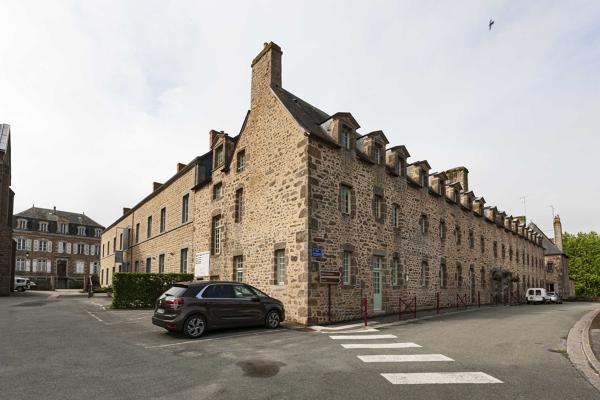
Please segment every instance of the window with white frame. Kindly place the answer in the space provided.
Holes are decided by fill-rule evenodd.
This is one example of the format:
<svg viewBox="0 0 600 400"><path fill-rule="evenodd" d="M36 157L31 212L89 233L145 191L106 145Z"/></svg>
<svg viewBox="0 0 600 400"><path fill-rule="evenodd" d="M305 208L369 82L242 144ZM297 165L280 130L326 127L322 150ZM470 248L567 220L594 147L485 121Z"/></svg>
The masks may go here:
<svg viewBox="0 0 600 400"><path fill-rule="evenodd" d="M57 248L58 253L64 253L65 247L64 249L65 245L64 247L64 242L60 241L58 243L58 250Z"/></svg>
<svg viewBox="0 0 600 400"><path fill-rule="evenodd" d="M67 234L68 232L68 224L66 223L59 223L59 232L63 234Z"/></svg>
<svg viewBox="0 0 600 400"><path fill-rule="evenodd" d="M48 222L39 222L39 231L46 232L48 232Z"/></svg>
<svg viewBox="0 0 600 400"><path fill-rule="evenodd" d="M428 220L428 216L424 214L422 214L419 220L419 224L420 232L424 235L426 235L428 231L429 224Z"/></svg>
<svg viewBox="0 0 600 400"><path fill-rule="evenodd" d="M188 271L188 248L185 248L180 250L180 273L187 273Z"/></svg>
<svg viewBox="0 0 600 400"><path fill-rule="evenodd" d="M340 146L344 149L348 150L351 149L351 129L345 126L342 126L341 132L340 135Z"/></svg>
<svg viewBox="0 0 600 400"><path fill-rule="evenodd" d="M47 259L38 259L34 260L33 269L32 267L32 272L51 272L51 266Z"/></svg>
<svg viewBox="0 0 600 400"><path fill-rule="evenodd" d="M159 255L158 264L158 272L160 273L164 273L165 269L165 254L161 254Z"/></svg>
<svg viewBox="0 0 600 400"><path fill-rule="evenodd" d="M376 219L382 219L383 217L383 200L382 196L378 195L374 195L374 215Z"/></svg>
<svg viewBox="0 0 600 400"><path fill-rule="evenodd" d="M224 147L221 143L215 150L215 162L214 167L216 168L224 164Z"/></svg>
<svg viewBox="0 0 600 400"><path fill-rule="evenodd" d="M392 272L391 270L392 278L392 285L394 286L398 286L399 282L399 262L398 258L393 258L392 261Z"/></svg>
<svg viewBox="0 0 600 400"><path fill-rule="evenodd" d="M22 272L26 271L26 259L22 258L17 258L16 261L16 271L20 271Z"/></svg>
<svg viewBox="0 0 600 400"><path fill-rule="evenodd" d="M234 266L234 277L235 281L239 282L243 282L244 270L244 260L243 256L235 256L233 260Z"/></svg>
<svg viewBox="0 0 600 400"><path fill-rule="evenodd" d="M238 223L242 222L242 220L244 212L244 192L243 188L240 188L236 190L235 196L234 219L236 223Z"/></svg>
<svg viewBox="0 0 600 400"><path fill-rule="evenodd" d="M350 262L351 257L351 253L349 251L345 251L343 252L342 261L342 281L344 285L350 285L351 283Z"/></svg>
<svg viewBox="0 0 600 400"><path fill-rule="evenodd" d="M223 194L223 186L221 182L220 182L213 184L213 200L216 200L222 198Z"/></svg>
<svg viewBox="0 0 600 400"><path fill-rule="evenodd" d="M166 227L166 208L162 207L160 211L160 219L159 230L161 233L165 231Z"/></svg>
<svg viewBox="0 0 600 400"><path fill-rule="evenodd" d="M281 249L275 251L275 285L285 285L286 275L285 251L285 250Z"/></svg>
<svg viewBox="0 0 600 400"><path fill-rule="evenodd" d="M77 245L77 254L85 254L85 244L79 243Z"/></svg>
<svg viewBox="0 0 600 400"><path fill-rule="evenodd" d="M246 151L242 150L237 153L237 172L242 172L245 168L245 152Z"/></svg>
<svg viewBox="0 0 600 400"><path fill-rule="evenodd" d="M182 198L181 219L181 223L185 223L188 222L189 216L189 194L185 194Z"/></svg>
<svg viewBox="0 0 600 400"><path fill-rule="evenodd" d="M102 229L98 228L96 228L95 231L95 237L97 237L97 238L101 237L102 231Z"/></svg>
<svg viewBox="0 0 600 400"><path fill-rule="evenodd" d="M352 214L351 213L352 195L350 186L345 185L341 185L340 188L340 208L342 213L348 215Z"/></svg>
<svg viewBox="0 0 600 400"><path fill-rule="evenodd" d="M40 240L39 243L39 251L44 252L48 251L48 241L46 240Z"/></svg>
<svg viewBox="0 0 600 400"><path fill-rule="evenodd" d="M19 219L18 221L17 219L17 229L27 230L27 220L23 219Z"/></svg>
<svg viewBox="0 0 600 400"><path fill-rule="evenodd" d="M26 239L24 238L17 238L16 241L16 249L19 250L25 250L26 248Z"/></svg>
<svg viewBox="0 0 600 400"><path fill-rule="evenodd" d="M221 215L216 215L218 216L213 217L212 224L212 255L218 255L221 253L222 239L221 235L222 231L222 220Z"/></svg>
<svg viewBox="0 0 600 400"><path fill-rule="evenodd" d="M83 226L78 226L77 233L80 236L85 236L86 234L86 228Z"/></svg>
<svg viewBox="0 0 600 400"><path fill-rule="evenodd" d="M85 273L85 262L83 261L76 261L76 272L77 274L81 274Z"/></svg>

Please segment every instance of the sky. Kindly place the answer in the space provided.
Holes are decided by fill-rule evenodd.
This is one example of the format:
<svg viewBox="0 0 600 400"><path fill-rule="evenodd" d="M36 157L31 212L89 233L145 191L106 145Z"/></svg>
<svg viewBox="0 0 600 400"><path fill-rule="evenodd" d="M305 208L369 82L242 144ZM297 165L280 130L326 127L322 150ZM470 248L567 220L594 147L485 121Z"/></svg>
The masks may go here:
<svg viewBox="0 0 600 400"><path fill-rule="evenodd" d="M411 154L410 162L427 159L435 172L462 165L469 169L469 189L510 215L523 215L525 197L527 216L552 237L552 208L560 215L565 232L600 230L600 186L598 182L600 135L600 1L297 1L56 1L1 0L0 11L0 123L11 124L12 176L16 213L33 206L80 212L106 226L152 191L152 181L164 182L176 172L176 166L208 151L211 128L238 135L250 101L250 62L268 40L279 44L283 51L283 87L328 113L351 112L361 126L360 134L382 129L392 145L405 145ZM496 22L488 31L489 18Z"/></svg>

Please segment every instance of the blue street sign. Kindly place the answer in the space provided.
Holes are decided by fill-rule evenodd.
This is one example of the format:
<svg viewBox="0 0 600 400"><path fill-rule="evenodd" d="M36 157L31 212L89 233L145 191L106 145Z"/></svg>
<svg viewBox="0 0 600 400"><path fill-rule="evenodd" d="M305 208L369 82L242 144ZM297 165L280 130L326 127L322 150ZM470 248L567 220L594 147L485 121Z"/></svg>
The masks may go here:
<svg viewBox="0 0 600 400"><path fill-rule="evenodd" d="M313 247L312 250L312 256L315 257L322 257L323 255L323 251L322 249L317 247Z"/></svg>

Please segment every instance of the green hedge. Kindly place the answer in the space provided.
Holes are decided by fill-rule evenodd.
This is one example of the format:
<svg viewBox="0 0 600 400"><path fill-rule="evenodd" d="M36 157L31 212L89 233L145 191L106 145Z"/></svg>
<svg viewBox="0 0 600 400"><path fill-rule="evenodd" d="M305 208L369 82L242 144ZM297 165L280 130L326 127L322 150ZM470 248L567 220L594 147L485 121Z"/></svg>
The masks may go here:
<svg viewBox="0 0 600 400"><path fill-rule="evenodd" d="M172 273L167 274L149 273L115 273L113 276L112 287L113 293L112 308L153 308L158 297L176 282L190 281L194 278L192 274Z"/></svg>

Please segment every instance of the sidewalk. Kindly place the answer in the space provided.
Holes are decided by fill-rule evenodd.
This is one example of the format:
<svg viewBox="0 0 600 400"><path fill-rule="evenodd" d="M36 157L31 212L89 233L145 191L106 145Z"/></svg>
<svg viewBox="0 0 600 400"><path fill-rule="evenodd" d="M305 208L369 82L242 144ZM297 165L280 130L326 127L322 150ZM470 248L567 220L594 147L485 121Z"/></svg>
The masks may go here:
<svg viewBox="0 0 600 400"><path fill-rule="evenodd" d="M476 305L469 305L468 307L462 306L457 309L457 307L452 307L440 308L439 313L435 309L417 310L415 319L413 311L403 311L401 320L399 313L389 314L382 314L373 316L369 316L367 320L368 326L372 324L377 326L377 328L388 326L400 325L408 323L467 312L474 312L479 310L492 309L498 307L517 307L506 305L482 305L479 307ZM364 325L364 319L355 319L355 320L336 322L329 324L317 325L307 327L313 330L322 331L334 330L341 327Z"/></svg>
<svg viewBox="0 0 600 400"><path fill-rule="evenodd" d="M599 313L591 324L590 329L590 340L592 349L595 356L597 360L600 360L600 315Z"/></svg>

